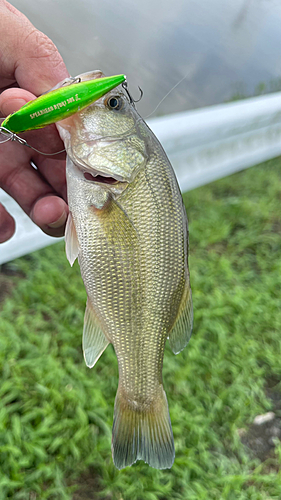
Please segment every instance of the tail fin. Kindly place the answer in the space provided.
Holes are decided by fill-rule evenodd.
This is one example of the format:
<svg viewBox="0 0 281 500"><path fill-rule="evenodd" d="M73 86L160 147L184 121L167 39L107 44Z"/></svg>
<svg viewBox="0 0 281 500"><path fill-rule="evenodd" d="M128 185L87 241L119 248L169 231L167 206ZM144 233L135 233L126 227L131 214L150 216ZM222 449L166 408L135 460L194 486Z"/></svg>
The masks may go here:
<svg viewBox="0 0 281 500"><path fill-rule="evenodd" d="M173 436L169 414L167 399L162 385L159 389L159 394L155 402L149 407L142 411L136 407L135 409L124 397L118 387L115 403L112 442L112 451L114 464L119 469L129 466L141 458L152 467L159 469L171 468L173 464L175 455Z"/></svg>

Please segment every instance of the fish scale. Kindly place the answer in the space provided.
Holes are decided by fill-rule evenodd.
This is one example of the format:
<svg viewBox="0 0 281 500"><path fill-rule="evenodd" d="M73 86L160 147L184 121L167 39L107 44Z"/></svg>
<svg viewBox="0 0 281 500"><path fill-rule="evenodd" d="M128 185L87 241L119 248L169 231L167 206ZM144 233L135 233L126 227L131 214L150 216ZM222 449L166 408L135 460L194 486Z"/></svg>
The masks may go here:
<svg viewBox="0 0 281 500"><path fill-rule="evenodd" d="M183 349L189 340L192 327L192 306L187 259L188 236L186 214L174 172L161 146L151 131L140 117L122 89L116 89L58 128L68 152L67 178L70 213L66 235L66 251L71 264L78 257L81 273L88 296L83 335L83 346L86 363L91 368L109 343L113 344L118 361L119 379L114 412L112 447L114 463L120 469L141 458L155 468L171 468L174 458L174 444L166 395L163 387L162 370L165 345L168 335L172 350L176 353ZM109 107L111 95L120 103L120 112ZM93 175L93 182L84 178L84 171ZM107 183L108 176L117 182Z"/></svg>

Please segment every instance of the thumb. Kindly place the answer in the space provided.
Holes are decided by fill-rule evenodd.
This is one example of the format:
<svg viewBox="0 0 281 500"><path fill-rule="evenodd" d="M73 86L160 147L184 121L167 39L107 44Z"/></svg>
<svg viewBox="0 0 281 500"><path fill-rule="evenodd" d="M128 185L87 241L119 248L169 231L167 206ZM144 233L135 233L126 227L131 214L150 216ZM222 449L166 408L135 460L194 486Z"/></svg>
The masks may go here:
<svg viewBox="0 0 281 500"><path fill-rule="evenodd" d="M19 86L31 92L37 96L48 90L60 81L69 76L62 58L53 42L44 34L36 29L28 19L20 12L8 3L2 0L0 3L1 27L0 54L0 67L1 77L12 80L16 80Z"/></svg>

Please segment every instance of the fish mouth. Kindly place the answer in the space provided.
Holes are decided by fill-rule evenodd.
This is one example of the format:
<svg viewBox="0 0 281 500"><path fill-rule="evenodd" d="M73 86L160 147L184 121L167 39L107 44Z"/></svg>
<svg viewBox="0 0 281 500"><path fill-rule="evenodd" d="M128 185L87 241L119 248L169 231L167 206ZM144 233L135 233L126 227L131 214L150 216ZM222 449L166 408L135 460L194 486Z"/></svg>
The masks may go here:
<svg viewBox="0 0 281 500"><path fill-rule="evenodd" d="M98 175L94 175L88 172L84 172L83 174L85 179L88 181L92 182L105 184L112 185L116 184L123 181L118 180L113 177L110 177L102 175L99 173L96 174Z"/></svg>
<svg viewBox="0 0 281 500"><path fill-rule="evenodd" d="M107 172L105 167L103 171L101 170L95 170L95 168L86 164L78 158L73 158L74 163L80 172L80 175L82 175L86 181L94 183L102 184L107 185L124 184L124 185L128 183L128 179L123 176L119 174L114 174L114 177L111 172Z"/></svg>

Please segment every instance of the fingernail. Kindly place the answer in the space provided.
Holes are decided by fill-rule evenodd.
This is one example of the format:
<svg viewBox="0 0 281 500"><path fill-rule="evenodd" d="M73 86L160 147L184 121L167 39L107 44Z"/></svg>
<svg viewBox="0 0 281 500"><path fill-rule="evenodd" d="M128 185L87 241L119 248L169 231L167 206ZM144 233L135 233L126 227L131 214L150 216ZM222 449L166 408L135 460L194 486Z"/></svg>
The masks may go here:
<svg viewBox="0 0 281 500"><path fill-rule="evenodd" d="M53 229L58 228L64 225L66 221L67 217L67 215L65 211L64 211L60 218L55 221L54 222L49 224L48 226Z"/></svg>

